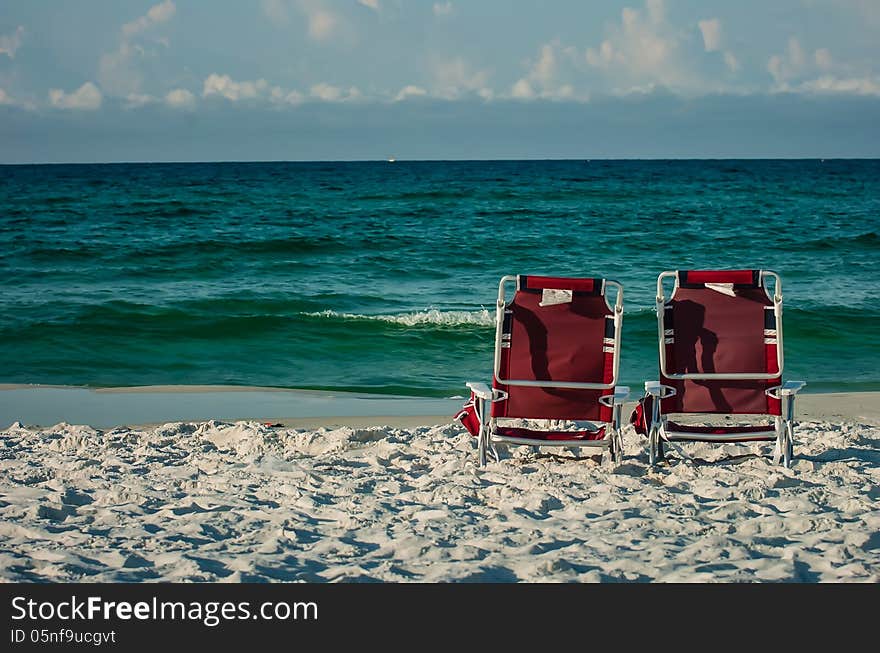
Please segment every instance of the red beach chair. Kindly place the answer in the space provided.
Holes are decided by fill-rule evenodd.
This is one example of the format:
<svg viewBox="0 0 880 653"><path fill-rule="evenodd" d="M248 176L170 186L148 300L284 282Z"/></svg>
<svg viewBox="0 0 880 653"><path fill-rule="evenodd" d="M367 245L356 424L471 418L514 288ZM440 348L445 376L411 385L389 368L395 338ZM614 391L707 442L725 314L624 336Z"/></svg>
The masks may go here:
<svg viewBox="0 0 880 653"><path fill-rule="evenodd" d="M776 441L774 462L790 467L792 457L794 404L796 394L806 384L801 381L782 382L783 365L782 286L780 278L775 272L763 270L707 271L665 271L658 276L656 303L658 322L660 381L645 382L646 397L641 409L649 419L643 421L648 438L649 462L653 465L664 458L664 443L678 441L731 442ZM695 414L756 415L773 417L772 423L743 426L693 426L672 421L673 416ZM663 281L667 278L674 278L674 289L669 299L665 299ZM765 284L768 278L775 280L772 300Z"/></svg>
<svg viewBox="0 0 880 653"><path fill-rule="evenodd" d="M480 466L485 466L487 451L491 450L497 460L496 442L533 446L592 447L607 450L614 462L621 461L620 413L629 388L617 387L624 290L617 281L594 278L571 278L518 275L504 277L500 280L497 303L493 385L491 389L484 383L468 383L472 397L457 417L478 440ZM510 419L543 420L543 428L509 425ZM554 430L550 420L576 421L575 429ZM605 293L608 285L617 289L614 309L608 304ZM506 285L516 282L513 299L506 301Z"/></svg>

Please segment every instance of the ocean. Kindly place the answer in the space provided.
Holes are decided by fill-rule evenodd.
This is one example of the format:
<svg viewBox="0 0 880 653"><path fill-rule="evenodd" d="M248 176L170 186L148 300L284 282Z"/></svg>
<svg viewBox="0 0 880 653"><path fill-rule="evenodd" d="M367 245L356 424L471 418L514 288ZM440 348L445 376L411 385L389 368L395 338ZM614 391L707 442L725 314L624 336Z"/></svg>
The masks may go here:
<svg viewBox="0 0 880 653"><path fill-rule="evenodd" d="M807 380L809 391L880 390L880 160L569 160L548 161L229 163L0 166L0 383L51 384L97 387L166 384L217 384L314 389L425 397L464 396L466 380L491 380L494 303L500 276L518 273L604 277L620 281L626 290L620 381L638 391L644 380L657 378L656 323L653 306L657 275L666 269L765 268L783 276L786 378Z"/></svg>

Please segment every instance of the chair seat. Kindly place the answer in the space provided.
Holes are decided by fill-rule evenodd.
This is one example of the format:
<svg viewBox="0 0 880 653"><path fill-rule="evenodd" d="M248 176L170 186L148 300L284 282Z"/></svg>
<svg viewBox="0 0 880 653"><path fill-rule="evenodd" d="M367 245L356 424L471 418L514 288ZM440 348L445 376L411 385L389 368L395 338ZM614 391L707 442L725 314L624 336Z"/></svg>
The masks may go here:
<svg viewBox="0 0 880 653"><path fill-rule="evenodd" d="M666 426L667 435L675 436L679 435L684 436L680 439L699 439L697 436L710 436L714 440L720 440L729 439L733 441L757 441L775 439L775 424L762 425L730 426L710 426L688 425L679 424L668 420ZM695 436L690 438L687 436Z"/></svg>
<svg viewBox="0 0 880 653"><path fill-rule="evenodd" d="M605 435L605 428L604 426L594 431L587 430L571 431L545 431L513 427L497 426L495 433L496 436L506 438L512 438L524 440L533 440L537 442L582 441L591 441L602 440Z"/></svg>

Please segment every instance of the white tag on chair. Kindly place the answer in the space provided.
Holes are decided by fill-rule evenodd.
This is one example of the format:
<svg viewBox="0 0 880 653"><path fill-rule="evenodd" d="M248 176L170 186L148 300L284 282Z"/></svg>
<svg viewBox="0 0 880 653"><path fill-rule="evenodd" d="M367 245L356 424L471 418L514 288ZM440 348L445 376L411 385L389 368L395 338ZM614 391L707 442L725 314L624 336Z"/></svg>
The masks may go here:
<svg viewBox="0 0 880 653"><path fill-rule="evenodd" d="M733 283L704 283L705 287L720 293L734 297L736 296Z"/></svg>
<svg viewBox="0 0 880 653"><path fill-rule="evenodd" d="M572 290L556 289L543 289L542 298L541 302L538 305L542 307L563 304L572 302L573 295Z"/></svg>

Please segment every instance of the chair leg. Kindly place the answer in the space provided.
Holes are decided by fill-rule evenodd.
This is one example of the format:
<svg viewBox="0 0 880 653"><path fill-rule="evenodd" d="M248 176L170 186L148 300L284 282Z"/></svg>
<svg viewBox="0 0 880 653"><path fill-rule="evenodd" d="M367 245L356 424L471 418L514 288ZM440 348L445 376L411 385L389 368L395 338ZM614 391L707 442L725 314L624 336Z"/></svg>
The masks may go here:
<svg viewBox="0 0 880 653"><path fill-rule="evenodd" d="M773 459L775 464L781 464L786 468L791 468L793 456L793 433L794 395L789 395L784 398L785 403L784 408L783 415L775 419L777 436Z"/></svg>
<svg viewBox="0 0 880 653"><path fill-rule="evenodd" d="M621 464L623 457L623 451L622 434L618 429L612 434L611 443L611 455L612 459L615 464Z"/></svg>
<svg viewBox="0 0 880 653"><path fill-rule="evenodd" d="M609 453L611 456L614 464L621 464L623 455L623 441L621 427L621 418L622 404L616 403L613 408L611 429L609 447Z"/></svg>
<svg viewBox="0 0 880 653"><path fill-rule="evenodd" d="M479 468L485 467L487 460L487 450L491 445L491 428L488 402L483 399L479 399L477 406L480 418L479 449ZM495 454L497 461L497 451ZM494 446L492 448L494 453Z"/></svg>
<svg viewBox="0 0 880 653"><path fill-rule="evenodd" d="M773 456L773 461L774 465L780 464L782 457L786 430L782 418L777 416L775 419L775 423L776 439Z"/></svg>
<svg viewBox="0 0 880 653"><path fill-rule="evenodd" d="M665 461L665 449L660 425L654 425L649 433L648 443L649 451L649 462L650 466L654 467L660 463Z"/></svg>
<svg viewBox="0 0 880 653"><path fill-rule="evenodd" d="M649 453L649 463L651 467L655 466L665 458L661 429L662 425L660 409L661 401L661 397L655 395L652 404L652 409L651 426L648 439Z"/></svg>
<svg viewBox="0 0 880 653"><path fill-rule="evenodd" d="M783 464L785 468L791 468L793 453L793 424L791 420L786 420L783 448Z"/></svg>
<svg viewBox="0 0 880 653"><path fill-rule="evenodd" d="M795 398L796 394L789 394L784 396L785 401L784 412L784 424L783 463L786 468L790 468L793 456L794 416Z"/></svg>

